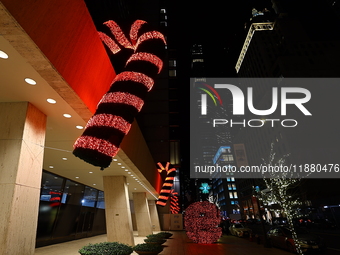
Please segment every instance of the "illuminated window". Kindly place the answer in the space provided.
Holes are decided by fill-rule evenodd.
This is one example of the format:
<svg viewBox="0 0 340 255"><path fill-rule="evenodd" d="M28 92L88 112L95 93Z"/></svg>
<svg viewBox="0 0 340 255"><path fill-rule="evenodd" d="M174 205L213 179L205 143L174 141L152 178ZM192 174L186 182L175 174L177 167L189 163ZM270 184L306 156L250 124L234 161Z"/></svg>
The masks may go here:
<svg viewBox="0 0 340 255"><path fill-rule="evenodd" d="M236 203L233 201L231 201L231 205L234 205Z"/></svg>
<svg viewBox="0 0 340 255"><path fill-rule="evenodd" d="M176 60L169 60L169 66L172 67L176 67Z"/></svg>
<svg viewBox="0 0 340 255"><path fill-rule="evenodd" d="M229 192L229 198L233 198L233 192Z"/></svg>
<svg viewBox="0 0 340 255"><path fill-rule="evenodd" d="M232 190L232 188L231 184L228 184L228 190Z"/></svg>
<svg viewBox="0 0 340 255"><path fill-rule="evenodd" d="M172 77L176 77L176 70L169 70L169 76Z"/></svg>
<svg viewBox="0 0 340 255"><path fill-rule="evenodd" d="M235 178L233 177L231 177L231 181L234 182L235 180Z"/></svg>
<svg viewBox="0 0 340 255"><path fill-rule="evenodd" d="M235 190L236 190L236 184L232 184L232 189Z"/></svg>
<svg viewBox="0 0 340 255"><path fill-rule="evenodd" d="M194 64L196 62L204 62L204 60L202 59L193 59Z"/></svg>
<svg viewBox="0 0 340 255"><path fill-rule="evenodd" d="M238 198L237 192L234 192L234 198Z"/></svg>
<svg viewBox="0 0 340 255"><path fill-rule="evenodd" d="M160 13L166 13L166 9L162 9L161 8Z"/></svg>

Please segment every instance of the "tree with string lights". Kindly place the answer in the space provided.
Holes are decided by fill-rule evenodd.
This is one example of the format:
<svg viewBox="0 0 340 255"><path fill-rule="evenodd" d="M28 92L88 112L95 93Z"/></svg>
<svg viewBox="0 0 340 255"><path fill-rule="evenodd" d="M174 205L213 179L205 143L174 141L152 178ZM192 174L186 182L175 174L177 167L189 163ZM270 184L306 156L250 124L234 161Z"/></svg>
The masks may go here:
<svg viewBox="0 0 340 255"><path fill-rule="evenodd" d="M298 217L298 209L302 204L301 199L296 192L297 188L301 183L301 178L292 178L292 174L289 172L280 172L280 176L275 171L267 173L266 178L263 178L266 188L265 190L259 191L256 192L259 199L261 201L265 204L275 204L280 207L287 218L288 227L292 233L292 237L294 241L295 247L292 249L299 254L303 254L302 250L299 243L297 233L293 221L294 218ZM283 155L282 157L277 158L274 149L274 143L272 143L270 152L268 160L262 159L265 165L272 166L278 166L280 167L286 165L286 160L290 154Z"/></svg>

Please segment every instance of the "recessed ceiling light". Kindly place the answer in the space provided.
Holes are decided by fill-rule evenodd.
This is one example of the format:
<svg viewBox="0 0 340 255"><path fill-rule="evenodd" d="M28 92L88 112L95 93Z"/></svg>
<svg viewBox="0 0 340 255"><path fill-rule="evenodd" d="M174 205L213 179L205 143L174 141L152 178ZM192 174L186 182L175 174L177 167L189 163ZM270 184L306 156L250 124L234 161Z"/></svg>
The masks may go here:
<svg viewBox="0 0 340 255"><path fill-rule="evenodd" d="M130 176L135 176L131 174Z"/></svg>
<svg viewBox="0 0 340 255"><path fill-rule="evenodd" d="M79 125L75 127L78 129L83 129L84 127Z"/></svg>
<svg viewBox="0 0 340 255"><path fill-rule="evenodd" d="M62 115L66 118L70 118L73 117L69 114L64 114Z"/></svg>
<svg viewBox="0 0 340 255"><path fill-rule="evenodd" d="M90 172L88 173L92 173L94 172Z"/></svg>
<svg viewBox="0 0 340 255"><path fill-rule="evenodd" d="M128 172L128 174L131 174L131 172Z"/></svg>
<svg viewBox="0 0 340 255"><path fill-rule="evenodd" d="M118 159L113 159L113 161L118 161Z"/></svg>
<svg viewBox="0 0 340 255"><path fill-rule="evenodd" d="M92 184L95 185L97 184Z"/></svg>
<svg viewBox="0 0 340 255"><path fill-rule="evenodd" d="M30 78L25 78L25 82L31 85L36 85L37 84L36 81Z"/></svg>
<svg viewBox="0 0 340 255"><path fill-rule="evenodd" d="M125 166L121 166L121 168L125 168Z"/></svg>
<svg viewBox="0 0 340 255"><path fill-rule="evenodd" d="M50 165L49 168L54 168L54 166Z"/></svg>
<svg viewBox="0 0 340 255"><path fill-rule="evenodd" d="M55 104L56 102L56 100L49 98L47 100L48 103Z"/></svg>
<svg viewBox="0 0 340 255"><path fill-rule="evenodd" d="M76 176L78 177L74 177L78 179L80 177Z"/></svg>
<svg viewBox="0 0 340 255"><path fill-rule="evenodd" d="M134 190L137 190L137 188L134 188Z"/></svg>
<svg viewBox="0 0 340 255"><path fill-rule="evenodd" d="M129 183L126 184L129 185Z"/></svg>
<svg viewBox="0 0 340 255"><path fill-rule="evenodd" d="M66 160L68 159L64 157L64 158L61 159Z"/></svg>
<svg viewBox="0 0 340 255"><path fill-rule="evenodd" d="M8 59L8 54L7 54L3 51L0 50L0 58L4 59Z"/></svg>
<svg viewBox="0 0 340 255"><path fill-rule="evenodd" d="M127 169L125 169L125 171L130 171Z"/></svg>
<svg viewBox="0 0 340 255"><path fill-rule="evenodd" d="M116 164L121 165L123 163L118 163Z"/></svg>

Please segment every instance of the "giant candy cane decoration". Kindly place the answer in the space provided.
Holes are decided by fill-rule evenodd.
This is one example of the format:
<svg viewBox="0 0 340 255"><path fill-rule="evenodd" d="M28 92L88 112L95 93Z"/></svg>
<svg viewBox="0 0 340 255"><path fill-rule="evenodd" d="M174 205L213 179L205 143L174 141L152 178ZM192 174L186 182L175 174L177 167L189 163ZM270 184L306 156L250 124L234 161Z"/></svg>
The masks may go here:
<svg viewBox="0 0 340 255"><path fill-rule="evenodd" d="M176 174L176 170L175 168L171 168L169 169L170 164L168 161L165 167L160 163L157 163L160 168L158 171L160 174L162 171L166 171L167 175L166 176L165 182L163 184L160 194L156 203L158 205L165 206L168 199L170 195L172 188L174 180Z"/></svg>
<svg viewBox="0 0 340 255"><path fill-rule="evenodd" d="M113 21L108 21L104 23L111 31L113 38L99 31L100 38L113 54L120 52L122 47L126 49L130 49L133 53L127 61L123 71L116 76L108 92L102 98L98 105L95 113L88 122L82 135L75 141L73 154L85 161L95 166L100 166L102 170L110 165L112 158L118 153L120 144L125 135L129 132L132 123L135 117L142 107L147 93L151 90L154 84L154 77L162 70L163 62L158 55L161 47L164 49L165 40L163 35L157 31L145 31L145 21L138 20L133 23L130 32L130 40L128 40L118 25Z"/></svg>

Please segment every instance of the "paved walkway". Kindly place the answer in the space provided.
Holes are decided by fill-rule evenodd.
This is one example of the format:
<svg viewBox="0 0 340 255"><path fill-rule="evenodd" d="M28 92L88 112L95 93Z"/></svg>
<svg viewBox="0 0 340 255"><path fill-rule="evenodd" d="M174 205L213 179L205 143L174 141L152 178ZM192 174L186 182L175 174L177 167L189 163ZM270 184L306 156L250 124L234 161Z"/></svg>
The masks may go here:
<svg viewBox="0 0 340 255"><path fill-rule="evenodd" d="M192 242L186 235L185 231L172 231L173 236L164 243L165 249L158 255L218 255L220 254L237 255L287 255L291 254L286 251L275 248L265 248L261 243L260 245L255 242L252 242L247 239L224 235L216 244L197 244ZM81 247L90 243L107 242L106 235L92 237L48 246L37 248L35 251L35 255L79 255L78 251ZM136 244L144 242L145 237L138 237L136 232L134 232Z"/></svg>

